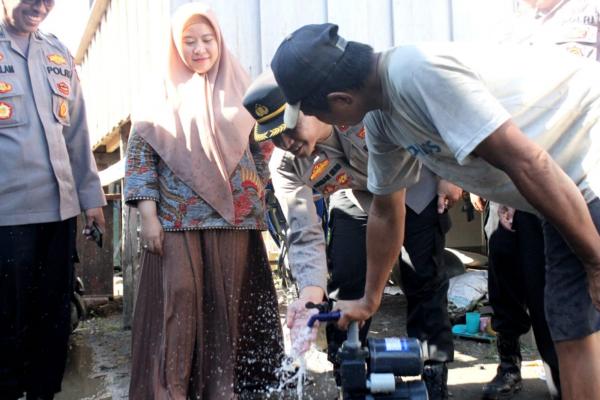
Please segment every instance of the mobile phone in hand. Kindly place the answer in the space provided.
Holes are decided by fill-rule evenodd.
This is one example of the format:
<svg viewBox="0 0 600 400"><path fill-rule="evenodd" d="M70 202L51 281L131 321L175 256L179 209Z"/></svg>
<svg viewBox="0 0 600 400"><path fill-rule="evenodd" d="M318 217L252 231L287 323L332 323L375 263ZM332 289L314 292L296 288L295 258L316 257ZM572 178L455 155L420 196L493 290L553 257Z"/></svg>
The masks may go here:
<svg viewBox="0 0 600 400"><path fill-rule="evenodd" d="M94 221L89 229L89 236L93 238L93 239L100 248L102 248L103 244L103 233L99 226L97 225L95 221Z"/></svg>

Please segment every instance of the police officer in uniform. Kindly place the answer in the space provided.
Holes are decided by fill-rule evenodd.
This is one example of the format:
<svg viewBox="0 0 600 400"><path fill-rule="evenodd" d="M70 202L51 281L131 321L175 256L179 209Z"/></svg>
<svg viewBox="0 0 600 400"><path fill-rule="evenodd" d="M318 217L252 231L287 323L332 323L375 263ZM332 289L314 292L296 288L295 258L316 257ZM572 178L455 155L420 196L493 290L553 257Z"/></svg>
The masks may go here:
<svg viewBox="0 0 600 400"><path fill-rule="evenodd" d="M104 230L104 219L101 207L106 204L90 145L83 99L73 60L66 48L56 37L39 32L38 27L52 9L55 0L2 0L4 14L0 29L0 400L16 400L26 392L26 399L52 399L60 389L65 366L70 328L70 298L73 288L73 269L75 257L76 218L84 209L86 216L85 234L90 235L92 226Z"/></svg>
<svg viewBox="0 0 600 400"><path fill-rule="evenodd" d="M367 151L364 128L360 125L348 127L333 127L308 116L301 116L295 130L287 130L283 118L285 100L271 73L267 72L259 77L249 88L244 99L244 105L257 121L254 131L255 141L273 140L276 147L269 164L273 187L289 225L289 262L300 291L299 299L289 306L288 325L293 331L306 325L307 311L304 306L307 301L321 302L326 293L335 293L337 299L348 300L361 298L364 291L366 267L366 222L371 196L367 191ZM448 278L443 263L444 236L451 224L445 207L459 199L462 191L448 182L440 181L429 171L424 169L419 182L409 189L407 195L407 233L404 245L415 268L401 261L402 285L408 301L407 330L409 335L428 342L431 357L423 375L431 399L447 399L447 362L452 361L454 351L447 307ZM331 278L327 287L327 266L324 236L313 202L313 188L323 195L329 196L331 238L327 250ZM327 327L328 357L337 370L335 354L347 335L331 323ZM364 342L368 329L368 322L361 330L361 338Z"/></svg>

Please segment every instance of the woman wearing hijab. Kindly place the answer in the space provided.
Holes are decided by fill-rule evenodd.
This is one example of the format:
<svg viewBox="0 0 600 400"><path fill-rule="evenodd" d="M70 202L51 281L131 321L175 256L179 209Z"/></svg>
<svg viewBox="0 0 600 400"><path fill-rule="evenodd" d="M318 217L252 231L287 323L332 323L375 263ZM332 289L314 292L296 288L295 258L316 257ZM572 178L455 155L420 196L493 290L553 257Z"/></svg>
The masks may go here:
<svg viewBox="0 0 600 400"><path fill-rule="evenodd" d="M282 338L277 309L277 301L261 232L265 227L263 205L264 185L267 175L266 163L271 147L260 147L249 140L254 121L242 106L242 98L249 81L246 73L225 47L218 24L213 14L204 4L190 3L178 8L172 19L167 72L163 92L143 108L151 117L135 116L128 144L125 189L126 202L140 210L142 247L140 279L132 333L132 366L130 399L236 399L241 392L263 390L275 381L275 369L279 366L283 353Z"/></svg>

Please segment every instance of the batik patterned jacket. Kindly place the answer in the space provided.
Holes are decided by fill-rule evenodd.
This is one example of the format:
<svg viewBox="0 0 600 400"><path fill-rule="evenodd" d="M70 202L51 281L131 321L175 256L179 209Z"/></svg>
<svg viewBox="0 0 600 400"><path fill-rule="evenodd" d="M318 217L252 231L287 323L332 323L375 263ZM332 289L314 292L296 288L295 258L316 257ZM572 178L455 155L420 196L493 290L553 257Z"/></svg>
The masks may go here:
<svg viewBox="0 0 600 400"><path fill-rule="evenodd" d="M135 206L138 200L153 200L157 202L158 216L164 231L176 231L206 229L266 229L264 217L264 187L269 177L267 163L273 148L271 142L250 145L230 179L235 206L235 225L230 224L208 204L174 174L160 158L154 149L132 129L128 145L125 176L125 200L128 205Z"/></svg>

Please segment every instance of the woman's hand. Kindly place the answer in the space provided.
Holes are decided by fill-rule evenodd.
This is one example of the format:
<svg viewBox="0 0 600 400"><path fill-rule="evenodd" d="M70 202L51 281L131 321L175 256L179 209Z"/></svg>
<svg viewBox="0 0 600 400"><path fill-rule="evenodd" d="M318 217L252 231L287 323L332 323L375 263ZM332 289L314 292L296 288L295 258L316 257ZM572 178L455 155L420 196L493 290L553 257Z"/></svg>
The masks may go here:
<svg viewBox="0 0 600 400"><path fill-rule="evenodd" d="M141 233L142 247L149 252L162 256L163 254L163 248L164 232L157 215L155 201L151 200L142 200L138 202L138 207L141 217Z"/></svg>

